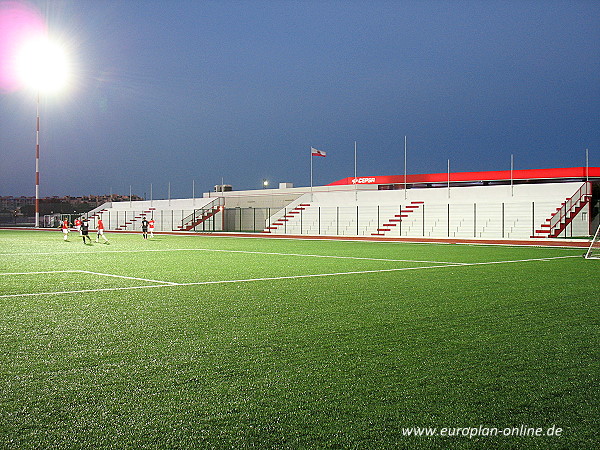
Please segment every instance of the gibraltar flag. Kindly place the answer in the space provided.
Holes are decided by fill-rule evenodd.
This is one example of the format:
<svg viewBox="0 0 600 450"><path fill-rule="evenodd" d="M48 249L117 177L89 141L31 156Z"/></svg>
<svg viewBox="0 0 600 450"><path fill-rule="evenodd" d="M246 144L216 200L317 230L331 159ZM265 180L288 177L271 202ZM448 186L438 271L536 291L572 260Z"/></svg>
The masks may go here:
<svg viewBox="0 0 600 450"><path fill-rule="evenodd" d="M311 156L319 156L326 157L326 152L324 151L319 150L312 147L311 148Z"/></svg>

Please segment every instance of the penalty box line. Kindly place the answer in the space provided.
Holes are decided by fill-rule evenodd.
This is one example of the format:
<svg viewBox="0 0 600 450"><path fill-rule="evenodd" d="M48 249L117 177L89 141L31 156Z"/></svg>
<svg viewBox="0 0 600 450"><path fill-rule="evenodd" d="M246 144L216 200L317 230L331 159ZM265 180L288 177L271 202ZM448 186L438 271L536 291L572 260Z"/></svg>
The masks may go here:
<svg viewBox="0 0 600 450"><path fill-rule="evenodd" d="M0 298L25 297L28 296L53 295L60 295L93 292L112 291L136 289L144 289L167 286L178 285L178 283L166 281L135 277L80 270L59 270L55 271L45 271L23 272L0 273L0 276L7 275L25 275L48 274L71 273L82 273L100 276L119 278L156 283L151 285L135 286L122 287L102 288L87 289L63 291L54 291L30 293L12 294L0 295Z"/></svg>
<svg viewBox="0 0 600 450"><path fill-rule="evenodd" d="M127 276L111 274L90 271L82 270L58 270L56 271L43 271L23 272L1 273L0 272L0 276L11 275L26 275L47 274L70 273L84 273L93 275L110 277L119 278L149 282L169 285L174 284L172 285L179 284L173 282L143 278Z"/></svg>
<svg viewBox="0 0 600 450"><path fill-rule="evenodd" d="M25 297L27 296L68 294L98 292L119 291L126 290L159 288L177 286L196 286L216 284L237 283L264 281L275 281L279 280L311 278L346 275L367 274L396 272L414 270L419 270L454 267L479 266L497 264L508 264L515 263L549 261L577 257L575 256L562 256L558 257L538 258L518 260L466 263L455 263L426 266L384 269L329 273L296 275L273 277L265 277L248 279L220 280L195 282L181 283L153 280L141 278L99 273L79 270L47 272L38 272L41 273L54 273L77 272L144 281L148 281L159 284L136 286L74 290L68 291L46 292L14 294L0 295L0 298Z"/></svg>
<svg viewBox="0 0 600 450"><path fill-rule="evenodd" d="M134 277L119 275L102 273L82 270L77 270L73 272L85 273L94 275L110 277L127 279L134 280L143 281L162 284L169 285L177 285L178 283L166 281L149 279L145 278Z"/></svg>

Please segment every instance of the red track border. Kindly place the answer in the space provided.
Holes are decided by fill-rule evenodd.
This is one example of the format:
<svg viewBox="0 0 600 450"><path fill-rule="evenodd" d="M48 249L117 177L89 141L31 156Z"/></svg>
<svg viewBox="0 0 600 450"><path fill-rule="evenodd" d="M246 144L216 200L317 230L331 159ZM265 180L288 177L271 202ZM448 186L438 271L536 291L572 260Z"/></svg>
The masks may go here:
<svg viewBox="0 0 600 450"><path fill-rule="evenodd" d="M259 238L286 239L329 240L360 241L393 242L424 243L462 244L485 245L527 246L540 247L561 247L586 248L590 246L590 241L586 240L574 240L543 238L528 240L494 239L473 239L429 238L390 237L346 236L291 235L260 233L212 232L186 232L175 231L171 232L155 232L154 235L176 235L201 236ZM0 227L0 230L46 231L60 231L60 229L50 228ZM134 234L141 234L141 231L119 231L107 230L107 233Z"/></svg>

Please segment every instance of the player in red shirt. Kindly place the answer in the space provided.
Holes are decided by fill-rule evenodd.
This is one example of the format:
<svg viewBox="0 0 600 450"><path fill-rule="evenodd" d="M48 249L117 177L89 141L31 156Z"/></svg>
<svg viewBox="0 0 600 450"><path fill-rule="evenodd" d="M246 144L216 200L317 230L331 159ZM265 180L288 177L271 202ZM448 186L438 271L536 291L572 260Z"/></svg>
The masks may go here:
<svg viewBox="0 0 600 450"><path fill-rule="evenodd" d="M81 231L81 227L82 221L81 222L80 218L76 218L74 222L74 227L75 231L79 232Z"/></svg>
<svg viewBox="0 0 600 450"><path fill-rule="evenodd" d="M148 224L150 236L152 238L154 237L153 233L155 225L155 222L153 218L149 221L149 223Z"/></svg>
<svg viewBox="0 0 600 450"><path fill-rule="evenodd" d="M95 242L98 243L101 236L104 239L105 243L110 243L104 234L104 225L102 219L99 219L97 225L97 237Z"/></svg>
<svg viewBox="0 0 600 450"><path fill-rule="evenodd" d="M68 219L66 219L62 222L61 226L63 234L64 240L65 241L69 240L68 239L69 227L69 223Z"/></svg>

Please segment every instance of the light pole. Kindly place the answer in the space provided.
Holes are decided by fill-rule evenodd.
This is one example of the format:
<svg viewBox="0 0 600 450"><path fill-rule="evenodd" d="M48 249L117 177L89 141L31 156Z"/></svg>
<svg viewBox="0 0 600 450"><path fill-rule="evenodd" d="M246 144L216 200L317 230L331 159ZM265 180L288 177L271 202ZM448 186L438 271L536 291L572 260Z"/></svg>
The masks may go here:
<svg viewBox="0 0 600 450"><path fill-rule="evenodd" d="M40 116L39 112L40 108L40 96L39 89L37 93L36 106L36 149L35 170L36 168L35 183L35 228L39 228L39 183L40 179L39 174L39 158L40 152L39 143L40 121Z"/></svg>
<svg viewBox="0 0 600 450"><path fill-rule="evenodd" d="M39 214L39 201L40 171L39 161L40 157L40 91L48 92L57 90L64 86L68 77L68 66L65 53L61 46L50 41L44 35L33 37L31 40L24 42L17 56L17 70L18 76L24 84L34 89L36 93L36 127L35 182L35 228L40 227Z"/></svg>
<svg viewBox="0 0 600 450"><path fill-rule="evenodd" d="M263 179L262 185L264 190L265 189L268 188L269 184L269 181L267 179Z"/></svg>

